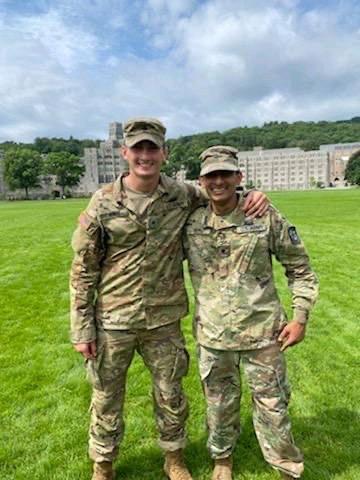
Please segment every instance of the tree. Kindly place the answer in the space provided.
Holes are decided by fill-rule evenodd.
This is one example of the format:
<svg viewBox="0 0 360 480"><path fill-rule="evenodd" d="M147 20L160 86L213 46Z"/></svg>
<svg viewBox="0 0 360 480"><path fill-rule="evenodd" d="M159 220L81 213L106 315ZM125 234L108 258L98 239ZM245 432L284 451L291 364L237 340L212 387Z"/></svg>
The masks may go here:
<svg viewBox="0 0 360 480"><path fill-rule="evenodd" d="M316 187L316 183L317 183L315 178L316 177L312 176L310 178L310 187L312 188Z"/></svg>
<svg viewBox="0 0 360 480"><path fill-rule="evenodd" d="M351 183L353 184L360 185L360 150L359 150L352 154L346 166L345 173L345 179Z"/></svg>
<svg viewBox="0 0 360 480"><path fill-rule="evenodd" d="M68 152L62 152L55 152L49 153L45 161L45 173L57 176L56 177L56 184L62 187L62 195L65 195L65 188L78 185L79 181L85 170L85 166L80 163L80 158L77 156Z"/></svg>
<svg viewBox="0 0 360 480"><path fill-rule="evenodd" d="M16 189L20 188L25 190L25 196L27 200L29 197L28 192L30 188L34 188L39 187L39 177L42 171L42 167L43 161L41 156L37 151L26 148L16 148L8 150L5 154L4 163L4 178L10 189Z"/></svg>

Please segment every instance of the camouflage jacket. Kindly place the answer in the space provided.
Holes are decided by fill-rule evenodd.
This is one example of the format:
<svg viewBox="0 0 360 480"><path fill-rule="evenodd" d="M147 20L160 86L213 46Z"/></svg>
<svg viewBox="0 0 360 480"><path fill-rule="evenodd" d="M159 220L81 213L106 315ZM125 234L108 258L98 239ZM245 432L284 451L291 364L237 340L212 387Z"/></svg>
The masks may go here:
<svg viewBox="0 0 360 480"><path fill-rule="evenodd" d="M215 215L209 207L200 207L190 216L186 225L184 243L196 299L196 305L194 317L194 332L200 344L212 348L226 350L241 350L262 348L275 342L280 328L286 320L286 314L280 303L275 287L272 268L272 254L284 266L292 296L294 318L304 323L307 319L309 311L316 299L318 291L318 281L310 266L308 256L294 226L287 222L274 207L270 206L269 210L264 216L253 221L246 219L241 209L243 201L240 197L237 207L231 214L225 217Z"/></svg>
<svg viewBox="0 0 360 480"><path fill-rule="evenodd" d="M191 211L205 201L193 186L178 183L162 174L159 186L159 197L155 199L149 207L144 218L137 218L131 201L124 190L120 179L102 188L95 193L86 209L79 217L79 223L73 237L72 244L75 254L70 275L71 309L71 336L74 343L89 342L95 339L97 326L107 329L118 330L143 327L151 329L176 321L187 313L187 298L184 285L182 268L183 254L181 240L182 229Z"/></svg>

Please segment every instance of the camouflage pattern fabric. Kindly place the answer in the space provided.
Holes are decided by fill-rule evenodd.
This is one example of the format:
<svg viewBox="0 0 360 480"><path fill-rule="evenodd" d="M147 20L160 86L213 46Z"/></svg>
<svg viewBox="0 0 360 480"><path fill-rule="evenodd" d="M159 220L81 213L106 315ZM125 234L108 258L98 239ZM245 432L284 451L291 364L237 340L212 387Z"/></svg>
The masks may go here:
<svg viewBox="0 0 360 480"><path fill-rule="evenodd" d="M263 217L252 220L246 218L241 208L244 202L241 197L235 210L226 216L215 215L209 207L200 207L190 217L187 223L184 244L189 263L189 268L196 298L194 328L197 340L201 345L222 350L241 350L263 348L275 343L281 328L287 320L285 312L279 301L274 282L272 267L272 254L283 265L291 292L294 319L302 323L306 322L311 308L318 294L318 281L310 266L309 259L302 242L294 227L272 206Z"/></svg>
<svg viewBox="0 0 360 480"><path fill-rule="evenodd" d="M149 206L145 217L137 215L136 208L124 189L120 178L115 182L104 187L95 193L86 210L80 215L78 227L74 234L72 244L75 254L72 266L70 282L71 302L71 338L74 343L89 342L95 340L97 327L109 330L125 330L135 328L155 328L178 320L187 313L187 298L184 285L182 266L183 256L181 241L181 232L187 218L191 211L204 201L197 189L189 185L180 184L162 174L158 190L159 194Z"/></svg>
<svg viewBox="0 0 360 480"><path fill-rule="evenodd" d="M97 347L98 352L96 360L87 360L87 369L89 378L93 388L91 408L91 417L89 450L90 458L96 462L113 461L117 455L118 447L124 432L123 409L127 371L136 350L141 356L151 375L152 380L155 417L160 436L159 443L160 447L167 451L174 451L185 447L185 432L184 427L188 412L187 402L182 390L182 378L187 374L188 366L188 355L178 321L168 325L150 330L140 329L124 331L111 331L98 330Z"/></svg>
<svg viewBox="0 0 360 480"><path fill-rule="evenodd" d="M253 418L254 428L263 454L266 461L275 468L296 478L300 477L303 470L303 458L301 453L294 443L291 431L291 426L287 411L290 395L290 388L288 383L284 356L277 345L272 346L262 349L239 351L224 351L216 350L199 345L198 349L200 374L207 404L207 422L209 431L208 446L212 458L225 458L231 455L240 432L239 414L240 410L241 386L239 367L241 362L249 383L253 401Z"/></svg>
<svg viewBox="0 0 360 480"><path fill-rule="evenodd" d="M272 266L272 255L283 265L292 295L293 319L305 324L318 293L318 281L310 266L309 260L303 244L295 228L272 206L263 217L252 220L245 217L242 210L243 200L240 196L236 209L226 216L215 215L209 207L200 207L190 217L186 225L184 243L196 299L194 322L194 332L199 345L200 372L207 404L207 419L209 430L208 447L213 458L225 458L231 454L240 431L239 416L239 405L241 394L239 367L241 359L252 392L254 411L254 427L265 459L275 468L296 478L301 475L303 468L302 455L294 443L287 411L290 394L283 355L279 350L277 338L287 318L275 288Z"/></svg>

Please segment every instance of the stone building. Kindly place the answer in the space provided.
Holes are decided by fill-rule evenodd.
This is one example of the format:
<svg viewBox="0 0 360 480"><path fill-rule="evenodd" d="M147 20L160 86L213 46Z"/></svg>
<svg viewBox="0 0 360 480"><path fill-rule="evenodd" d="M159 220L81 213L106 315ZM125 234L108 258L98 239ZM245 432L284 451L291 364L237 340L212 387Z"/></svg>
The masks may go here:
<svg viewBox="0 0 360 480"><path fill-rule="evenodd" d="M299 148L270 149L266 150L261 147L255 147L250 151L239 152L238 156L239 162L239 167L243 174L243 183L253 185L264 190L298 190L312 188L318 185L329 186L341 186L345 183L344 178L346 165L351 154L360 149L360 142L353 143L321 145L319 150L305 151Z"/></svg>
<svg viewBox="0 0 360 480"><path fill-rule="evenodd" d="M305 151L299 148L290 148L266 150L261 147L256 147L251 151L239 152L238 156L240 169L243 174L243 184L253 184L253 185L264 190L298 190L312 188L319 182L324 185L329 184L329 156L327 151L323 150Z"/></svg>
<svg viewBox="0 0 360 480"><path fill-rule="evenodd" d="M360 149L360 142L354 142L350 143L335 144L321 145L320 150L327 151L329 155L330 165L330 176L329 181L334 185L339 185L344 184L344 178L346 165L351 155Z"/></svg>
<svg viewBox="0 0 360 480"><path fill-rule="evenodd" d="M122 128L122 124L117 122L112 122L109 126L109 138L105 141L100 143L99 148L85 148L82 160L85 166L85 172L78 187L73 191L78 195L83 195L88 196L95 192L100 187L104 184L112 182L119 176L120 172L127 169L127 164L121 155L120 148L123 139Z"/></svg>
<svg viewBox="0 0 360 480"><path fill-rule="evenodd" d="M318 185L333 186L344 185L344 175L347 162L352 153L360 149L360 142L353 143L321 145L319 150L305 151L299 148L290 148L266 150L261 147L256 147L252 150L239 152L238 156L240 169L243 174L243 184L251 184L263 190L299 190L313 188ZM72 189L72 196L89 196L104 184L114 181L122 171L127 170L127 162L121 157L120 147L123 140L122 124L118 122L112 122L109 126L109 135L108 139L100 143L99 148L85 148L83 156L81 160L85 166L85 172L78 186ZM55 184L55 177L42 176L40 189L31 189L31 198L53 198L60 195L60 187ZM2 153L0 150L0 198L23 198L24 194L20 191L11 192L4 181L2 167ZM185 181L186 171L182 168L177 174L178 180Z"/></svg>

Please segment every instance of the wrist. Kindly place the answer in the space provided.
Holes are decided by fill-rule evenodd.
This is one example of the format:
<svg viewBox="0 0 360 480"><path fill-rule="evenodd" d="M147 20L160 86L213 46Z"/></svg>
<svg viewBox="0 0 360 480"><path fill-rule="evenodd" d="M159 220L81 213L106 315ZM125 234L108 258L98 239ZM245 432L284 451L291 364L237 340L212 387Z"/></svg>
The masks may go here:
<svg viewBox="0 0 360 480"><path fill-rule="evenodd" d="M293 320L298 323L305 326L307 324L309 316L309 312L308 311L300 310L295 310L294 313Z"/></svg>

